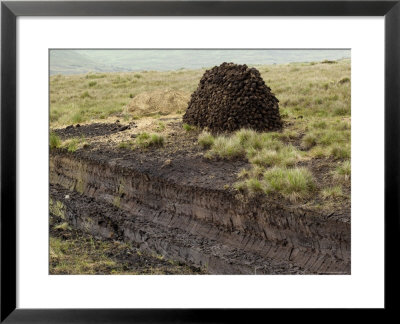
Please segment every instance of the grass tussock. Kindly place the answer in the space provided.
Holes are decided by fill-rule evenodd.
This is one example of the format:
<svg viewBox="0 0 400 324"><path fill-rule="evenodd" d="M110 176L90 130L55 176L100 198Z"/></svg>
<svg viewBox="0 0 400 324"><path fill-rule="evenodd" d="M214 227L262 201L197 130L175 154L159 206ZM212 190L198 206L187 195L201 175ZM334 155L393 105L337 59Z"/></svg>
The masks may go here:
<svg viewBox="0 0 400 324"><path fill-rule="evenodd" d="M343 194L341 186L337 186L339 185L327 188L326 188L321 191L321 197L326 200L331 199L339 198L343 196Z"/></svg>
<svg viewBox="0 0 400 324"><path fill-rule="evenodd" d="M124 141L119 143L118 144L118 148L123 149L129 149L133 148L134 143L132 142L134 141Z"/></svg>
<svg viewBox="0 0 400 324"><path fill-rule="evenodd" d="M336 180L342 182L350 181L351 177L351 162L348 160L347 160L343 162L333 171L333 176L334 180Z"/></svg>
<svg viewBox="0 0 400 324"><path fill-rule="evenodd" d="M89 145L84 137L79 137L81 138L71 138L62 142L61 147L71 153L75 152L76 151Z"/></svg>
<svg viewBox="0 0 400 324"><path fill-rule="evenodd" d="M206 157L208 158L219 157L223 159L231 159L240 158L245 156L245 151L243 147L239 142L238 138L225 136L220 136L215 138L211 146L210 151L207 152Z"/></svg>
<svg viewBox="0 0 400 324"><path fill-rule="evenodd" d="M164 142L164 138L162 135L156 134L149 134L145 132L138 135L135 140L135 145L136 145L141 148L158 147L159 147L163 146Z"/></svg>
<svg viewBox="0 0 400 324"><path fill-rule="evenodd" d="M348 120L339 120L335 119L328 121L326 119L312 124L305 129L306 133L303 137L301 143L303 149L307 150L310 157L332 157L336 159L349 159L351 156L351 148L350 144L351 140L351 135L350 124Z"/></svg>
<svg viewBox="0 0 400 324"><path fill-rule="evenodd" d="M52 149L58 148L60 147L62 142L59 136L56 134L52 132L50 134L49 141L51 150Z"/></svg>
<svg viewBox="0 0 400 324"><path fill-rule="evenodd" d="M213 135L209 132L208 131L204 131L199 135L198 140L198 142L201 147L205 149L207 149L211 147L214 143L215 139Z"/></svg>
<svg viewBox="0 0 400 324"><path fill-rule="evenodd" d="M293 166L300 158L300 152L293 146L284 144L275 133L259 133L253 130L247 129L242 129L229 136L221 136L213 137L209 132L204 132L199 135L198 142L203 147L207 147L211 150L207 152L206 156L210 158L216 157L224 159L233 159L242 157L246 157L252 164L263 167L280 166Z"/></svg>
<svg viewBox="0 0 400 324"><path fill-rule="evenodd" d="M309 197L316 187L314 179L310 171L305 168L296 167L296 168L273 167L264 171L261 177L259 175L255 175L251 172L246 175L246 179L237 183L234 187L240 191L247 190L250 194L263 193L267 195L273 193L279 194L291 201L295 201Z"/></svg>
<svg viewBox="0 0 400 324"><path fill-rule="evenodd" d="M194 130L195 128L194 126L184 123L182 126L184 130L188 132Z"/></svg>
<svg viewBox="0 0 400 324"><path fill-rule="evenodd" d="M156 129L157 132L161 132L165 130L166 126L164 122L158 122L158 125Z"/></svg>
<svg viewBox="0 0 400 324"><path fill-rule="evenodd" d="M65 222L60 224L59 224L55 226L54 225L54 229L59 230L64 230L62 231L70 230L71 228L67 222Z"/></svg>

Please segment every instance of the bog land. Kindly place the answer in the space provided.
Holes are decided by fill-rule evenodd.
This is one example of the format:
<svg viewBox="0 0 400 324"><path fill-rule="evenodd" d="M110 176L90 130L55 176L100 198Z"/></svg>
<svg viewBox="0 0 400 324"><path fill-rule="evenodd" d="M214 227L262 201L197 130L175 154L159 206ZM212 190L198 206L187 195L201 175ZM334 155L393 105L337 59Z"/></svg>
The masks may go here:
<svg viewBox="0 0 400 324"><path fill-rule="evenodd" d="M350 272L351 120L351 65L349 59L299 63L256 65L262 78L277 98L283 126L281 130L270 132L256 132L250 129L242 129L229 133L214 133L181 122L191 96L206 69L165 71L117 72L101 72L70 75L57 74L50 77L50 158L51 208L50 273L301 273ZM145 268L146 262L155 270ZM126 258L128 252L136 258Z"/></svg>

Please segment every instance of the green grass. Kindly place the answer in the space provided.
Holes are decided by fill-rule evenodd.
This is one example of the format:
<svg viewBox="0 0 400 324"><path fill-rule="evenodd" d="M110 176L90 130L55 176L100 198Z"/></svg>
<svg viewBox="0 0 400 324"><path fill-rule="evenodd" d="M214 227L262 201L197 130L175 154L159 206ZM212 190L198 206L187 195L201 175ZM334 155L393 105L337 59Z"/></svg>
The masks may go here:
<svg viewBox="0 0 400 324"><path fill-rule="evenodd" d="M67 151L72 153L76 151L81 148L83 148L89 145L84 137L79 137L81 138L76 137L75 138L71 138L66 140L61 143L60 147L67 150Z"/></svg>
<svg viewBox="0 0 400 324"><path fill-rule="evenodd" d="M52 132L50 134L50 138L49 140L50 144L50 148L52 149L59 148L61 145L61 140L59 136Z"/></svg>
<svg viewBox="0 0 400 324"><path fill-rule="evenodd" d="M184 123L182 127L183 127L184 130L188 132L194 130L194 126L192 126L188 124Z"/></svg>
<svg viewBox="0 0 400 324"><path fill-rule="evenodd" d="M302 147L306 149L309 149L317 145L317 138L316 134L312 134L310 133L305 135L302 140Z"/></svg>
<svg viewBox="0 0 400 324"><path fill-rule="evenodd" d="M333 178L341 182L349 181L351 177L351 162L348 160L347 160L343 162L333 171Z"/></svg>
<svg viewBox="0 0 400 324"><path fill-rule="evenodd" d="M292 146L283 145L277 149L272 149L264 148L255 153L253 157L249 158L249 161L253 164L264 167L281 166L285 167L290 166L294 166L298 160L299 160L300 156L297 150Z"/></svg>
<svg viewBox="0 0 400 324"><path fill-rule="evenodd" d="M343 196L342 190L341 186L336 186L332 187L326 188L321 191L321 194L322 198L327 200L330 199L339 198Z"/></svg>
<svg viewBox="0 0 400 324"><path fill-rule="evenodd" d="M263 193L267 195L273 193L279 194L291 201L295 201L309 197L310 195L316 188L315 181L310 171L305 168L300 168L298 167L294 168L274 167L264 171L261 177L250 172L245 180L238 182L235 186L235 188L242 191L247 190L250 194L259 193Z"/></svg>
<svg viewBox="0 0 400 324"><path fill-rule="evenodd" d="M244 157L246 153L243 146L240 143L238 138L234 137L223 136L219 136L215 138L215 139L211 147L210 151L207 152L206 157L210 158L219 157L223 159L232 159Z"/></svg>
<svg viewBox="0 0 400 324"><path fill-rule="evenodd" d="M89 92L88 91L84 91L81 95L80 98L83 99L91 97L90 96Z"/></svg>
<svg viewBox="0 0 400 324"><path fill-rule="evenodd" d="M76 113L80 115L80 122L85 122L95 119L106 118L120 114L130 99L140 93L168 89L173 89L190 93L196 89L205 69L193 70L158 72L154 71L142 72L106 73L92 73L77 75L54 75L50 77L50 117L51 125L68 125L73 123L72 118ZM341 60L334 64L325 64L318 62L304 64L296 63L292 64L264 65L257 66L264 80L280 100L280 109L283 116L290 121L299 116L304 116L303 121L294 127L304 127L306 119L313 117L323 117L328 124L333 116L350 116L350 79L351 75L350 60ZM96 81L97 85L89 86L90 90L88 92L88 79Z"/></svg>
<svg viewBox="0 0 400 324"><path fill-rule="evenodd" d="M161 132L165 130L166 126L164 122L159 122L157 127L156 130L156 131Z"/></svg>
<svg viewBox="0 0 400 324"><path fill-rule="evenodd" d="M65 223L62 223L58 225L54 226L54 229L59 230L70 230L71 228L67 222L63 222Z"/></svg>
<svg viewBox="0 0 400 324"><path fill-rule="evenodd" d="M215 140L213 135L207 131L203 131L199 136L198 138L198 142L201 147L205 149L207 149L211 147L214 143Z"/></svg>
<svg viewBox="0 0 400 324"><path fill-rule="evenodd" d="M69 152L74 152L78 149L79 145L79 139L71 139L68 143L67 145L66 143L66 147L68 151Z"/></svg>
<svg viewBox="0 0 400 324"><path fill-rule="evenodd" d="M292 169L280 168L275 167L264 172L265 189L265 193L276 192L280 193L291 200L296 200L299 198L304 198L308 196L315 188L315 183L313 177L311 173L308 169L304 168L296 168Z"/></svg>
<svg viewBox="0 0 400 324"><path fill-rule="evenodd" d="M255 131L247 129L242 129L229 136L213 136L206 132L200 134L198 141L201 146L210 148L206 155L208 158L218 157L224 159L233 159L242 157L246 157L252 164L265 167L272 166L293 166L300 158L300 152L293 146L284 144L281 140L277 139L280 136L274 136L278 133L259 133Z"/></svg>
<svg viewBox="0 0 400 324"><path fill-rule="evenodd" d="M153 146L157 147L163 146L164 142L164 138L162 135L156 134L149 134L144 132L140 134L136 137L135 142L136 145L141 148L148 148Z"/></svg>
<svg viewBox="0 0 400 324"><path fill-rule="evenodd" d="M133 146L133 142L131 141L126 141L118 143L118 148L123 149L131 149Z"/></svg>

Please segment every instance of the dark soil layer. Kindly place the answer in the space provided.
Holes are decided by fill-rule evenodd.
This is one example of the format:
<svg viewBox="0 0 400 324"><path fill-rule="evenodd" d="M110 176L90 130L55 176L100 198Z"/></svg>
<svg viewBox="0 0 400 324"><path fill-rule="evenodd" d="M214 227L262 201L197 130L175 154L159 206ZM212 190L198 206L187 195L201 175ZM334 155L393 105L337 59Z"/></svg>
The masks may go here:
<svg viewBox="0 0 400 324"><path fill-rule="evenodd" d="M249 128L261 131L270 130L277 130L282 128L282 124L279 112L278 100L271 91L262 78L258 70L254 68L248 68L247 65L237 65L233 63L224 63L205 72L196 91L193 93L186 112L183 118L183 122L203 128L208 128L213 131L233 131L242 128Z"/></svg>
<svg viewBox="0 0 400 324"><path fill-rule="evenodd" d="M233 244L223 244L217 239L224 234L215 235L215 229L212 228L212 224L195 224L189 219L185 220L164 215L160 212L146 208L142 208L130 210L119 208L111 204L71 192L56 185L50 185L51 213L57 214L61 221L66 221L79 231L78 232L89 233L95 237L111 242L127 242L134 246L135 253L129 253L109 251L111 257L119 262L125 263L125 268L143 273L149 273L151 268L155 267L160 272L180 274L281 274L301 274L305 271L291 262L286 262L276 258L266 257L259 253L242 250ZM70 239L73 234L63 231L60 233L64 239ZM206 238L204 232L213 233L214 239ZM189 224L189 228L179 228L176 223L182 222L185 227ZM53 227L50 234L55 236L57 232ZM161 257L156 258L148 256L155 253ZM236 236L239 242L240 235ZM140 251L140 257L136 251ZM57 264L51 264L54 268ZM202 229L203 225L208 227Z"/></svg>
<svg viewBox="0 0 400 324"><path fill-rule="evenodd" d="M119 121L114 123L97 123L82 125L78 124L74 125L70 125L64 128L53 131L63 140L68 138L79 137L89 138L98 136L102 136L117 133L131 128L136 126L132 121L130 124L121 124Z"/></svg>

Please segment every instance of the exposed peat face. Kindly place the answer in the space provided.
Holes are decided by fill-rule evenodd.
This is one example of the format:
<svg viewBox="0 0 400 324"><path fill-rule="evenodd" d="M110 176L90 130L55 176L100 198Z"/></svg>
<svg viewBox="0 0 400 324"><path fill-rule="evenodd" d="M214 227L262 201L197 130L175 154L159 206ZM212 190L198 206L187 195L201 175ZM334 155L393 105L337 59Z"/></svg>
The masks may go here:
<svg viewBox="0 0 400 324"><path fill-rule="evenodd" d="M226 184L235 183L237 173L248 164L244 161L210 161L198 156L196 149L175 155L167 150L125 150L113 148L106 144L101 144L71 153L61 149L52 150L50 156L50 198L57 209L51 208L52 214L62 215L68 223L97 237L135 243L144 251L153 252L171 259L204 269L209 274L275 274L350 273L350 208L327 213L300 205L289 205L275 197L241 197L232 189L226 188Z"/></svg>

